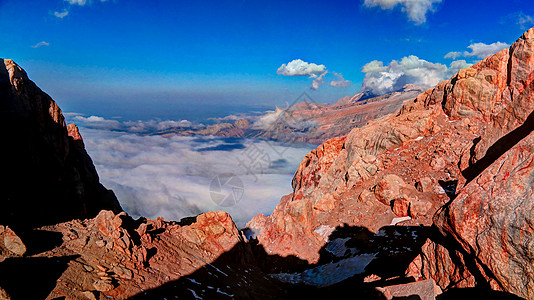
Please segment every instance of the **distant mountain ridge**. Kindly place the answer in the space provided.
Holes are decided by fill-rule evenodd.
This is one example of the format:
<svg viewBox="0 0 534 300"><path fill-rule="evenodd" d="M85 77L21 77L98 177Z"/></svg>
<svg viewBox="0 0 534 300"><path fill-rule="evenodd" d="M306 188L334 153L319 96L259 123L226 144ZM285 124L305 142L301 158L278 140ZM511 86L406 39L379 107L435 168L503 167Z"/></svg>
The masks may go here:
<svg viewBox="0 0 534 300"><path fill-rule="evenodd" d="M416 85L407 85L400 90L384 95L376 96L368 92L362 92L352 96L343 98L332 104L318 103L311 101L305 101L297 103L285 109L279 108L262 116L254 123L244 119L240 119L232 123L226 122L208 126L200 129L178 128L161 131L154 134L167 136L172 135L211 135L227 137L253 137L303 143L319 144L330 138L348 134L352 128L360 127L377 118L397 111L405 101L415 97L427 88Z"/></svg>

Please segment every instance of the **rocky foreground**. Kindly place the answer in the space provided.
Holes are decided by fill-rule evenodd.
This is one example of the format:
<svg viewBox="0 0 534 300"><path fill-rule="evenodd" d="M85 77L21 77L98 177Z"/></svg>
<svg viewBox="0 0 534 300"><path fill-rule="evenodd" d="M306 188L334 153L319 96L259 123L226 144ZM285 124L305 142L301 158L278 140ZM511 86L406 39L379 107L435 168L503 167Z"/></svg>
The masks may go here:
<svg viewBox="0 0 534 300"><path fill-rule="evenodd" d="M330 139L304 157L293 179L293 193L283 197L271 216L257 215L241 232L226 212L210 212L176 222L141 218L136 221L122 211L112 193L99 184L98 177L75 125L67 126L56 103L29 80L23 70L10 60L4 60L0 72L0 91L4 141L9 141L2 147L5 170L11 177L3 180L0 204L0 299L201 299L205 298L282 299L329 297L357 294L359 298L382 299L416 297L427 299L467 296L478 298L534 298L532 260L533 220L532 181L534 169L534 28L528 31L508 49L502 50L406 102L397 113L384 116L341 136Z"/></svg>

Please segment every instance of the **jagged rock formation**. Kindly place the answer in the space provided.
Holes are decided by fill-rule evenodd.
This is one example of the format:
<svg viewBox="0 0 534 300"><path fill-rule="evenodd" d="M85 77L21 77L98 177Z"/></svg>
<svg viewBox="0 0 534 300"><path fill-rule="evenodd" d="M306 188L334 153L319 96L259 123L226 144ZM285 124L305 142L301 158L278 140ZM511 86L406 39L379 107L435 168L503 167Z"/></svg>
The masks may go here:
<svg viewBox="0 0 534 300"><path fill-rule="evenodd" d="M116 214L103 210L95 218L82 221L78 220L51 226L44 227L43 230L62 233L63 241L61 246L40 254L48 257L77 256L68 266L59 279L49 298L64 297L71 299L84 299L84 293L91 293L97 297L101 294L117 299L126 299L147 290L158 287L167 282L177 280L213 262L222 254L234 248L242 239L232 219L226 212L218 211L199 215L192 225L182 226L175 222L166 222L159 218L155 220L146 219L134 220L124 213Z"/></svg>
<svg viewBox="0 0 534 300"><path fill-rule="evenodd" d="M443 289L454 287L488 287L513 293L526 298L534 297L533 287L531 242L533 234L532 225L532 159L534 96L534 28L528 31L508 49L503 50L460 72L448 81L444 81L405 104L397 114L383 117L362 128L353 129L347 136L329 140L307 155L297 170L293 182L293 194L283 197L271 216L257 216L248 225L258 236L258 240L271 254L294 255L312 262L319 261L318 251L327 241L323 233L343 224L363 226L375 232L380 227L403 220L403 224L433 225L440 231L423 246L423 252L413 263L409 269L410 274L419 278L434 278Z"/></svg>
<svg viewBox="0 0 534 300"><path fill-rule="evenodd" d="M60 109L54 101L28 78L24 70L10 60L2 59L0 65L0 121L2 145L0 149L1 164L4 176L0 182L0 219L3 224L18 227L30 227L78 218L93 217L102 209L110 209L116 212L121 211L120 205L112 192L105 189L99 182L98 176L90 158L85 151L81 139L74 124L67 127Z"/></svg>
<svg viewBox="0 0 534 300"><path fill-rule="evenodd" d="M462 153L470 150L465 146L477 136L468 130L462 135L453 134L463 123L450 121L437 104L422 109L406 111L399 115L389 115L375 121L364 127L353 129L347 136L331 139L309 153L303 160L296 172L293 181L294 194L284 197L269 217L257 216L247 225L259 235L259 241L267 250L280 255L296 255L311 262L317 262L319 250L326 242L323 232L345 224L363 226L376 233L381 227L397 222L396 218L409 217L413 220L404 223L431 225L433 213L448 200L445 189L438 182L452 182L458 178L460 171L455 163L460 159ZM417 98L426 96L428 92Z"/></svg>
<svg viewBox="0 0 534 300"><path fill-rule="evenodd" d="M422 255L412 265L411 271L422 272L422 277L436 279L442 287L465 287L480 285L510 292L525 298L534 298L534 279L531 262L534 257L532 253L533 188L534 126L534 29L530 29L510 47L459 74L452 81L441 86L445 97L444 108L457 118L465 118L465 112L483 121L486 128L472 143L470 152L462 158L463 176L466 185L460 189L451 202L440 210L435 219L435 224L443 236L424 245ZM461 87L469 87L470 95L460 94ZM443 246L454 245L453 250ZM472 101L475 95L478 102Z"/></svg>

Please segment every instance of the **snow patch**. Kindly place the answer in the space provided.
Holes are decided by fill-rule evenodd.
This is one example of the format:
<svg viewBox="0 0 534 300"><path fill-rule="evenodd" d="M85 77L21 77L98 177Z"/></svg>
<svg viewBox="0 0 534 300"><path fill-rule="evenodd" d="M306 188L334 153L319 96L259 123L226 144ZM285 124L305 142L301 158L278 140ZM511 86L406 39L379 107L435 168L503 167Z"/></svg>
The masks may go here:
<svg viewBox="0 0 534 300"><path fill-rule="evenodd" d="M326 225L321 225L315 229L314 232L318 234L327 242L330 235L335 229L334 227Z"/></svg>
<svg viewBox="0 0 534 300"><path fill-rule="evenodd" d="M330 263L313 268L300 273L283 273L270 275L284 282L295 284L305 284L320 287L326 287L340 282L354 276L355 275L363 273L371 261L375 258L377 254L363 254L353 257L341 260L335 263Z"/></svg>
<svg viewBox="0 0 534 300"><path fill-rule="evenodd" d="M399 223L404 221L411 220L411 217L407 216L405 217L399 217L393 218L390 225L395 225Z"/></svg>

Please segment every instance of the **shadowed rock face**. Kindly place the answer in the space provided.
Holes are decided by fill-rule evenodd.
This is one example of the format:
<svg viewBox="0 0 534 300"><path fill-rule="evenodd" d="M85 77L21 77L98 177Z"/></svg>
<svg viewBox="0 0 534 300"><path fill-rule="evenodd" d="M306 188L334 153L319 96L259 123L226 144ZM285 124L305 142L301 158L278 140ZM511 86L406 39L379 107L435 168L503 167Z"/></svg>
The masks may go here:
<svg viewBox="0 0 534 300"><path fill-rule="evenodd" d="M0 147L0 157L3 174L0 184L0 218L3 224L19 227L30 227L78 218L95 216L101 209L110 209L116 212L121 211L121 207L112 192L105 189L100 183L94 166L84 147L75 125L71 125L68 130L60 109L54 101L31 81L23 70L11 60L1 59L0 64L0 120L2 147ZM75 136L68 136L69 131Z"/></svg>
<svg viewBox="0 0 534 300"><path fill-rule="evenodd" d="M353 129L347 136L328 140L304 158L294 177L292 195L284 196L270 217L257 216L248 225L256 234L269 253L283 255L294 255L312 262L318 261L317 250L327 242L322 233L343 223L362 226L374 231L400 217L411 217L404 224L435 225L442 235L429 240L423 247L423 253L412 265L409 271L418 278L434 278L442 288L461 287L489 287L510 292L529 298L534 296L531 243L533 236L532 189L534 110L534 29L530 29L508 49L503 50L460 72L448 81L444 81L405 104L397 114L386 116L360 128Z"/></svg>

